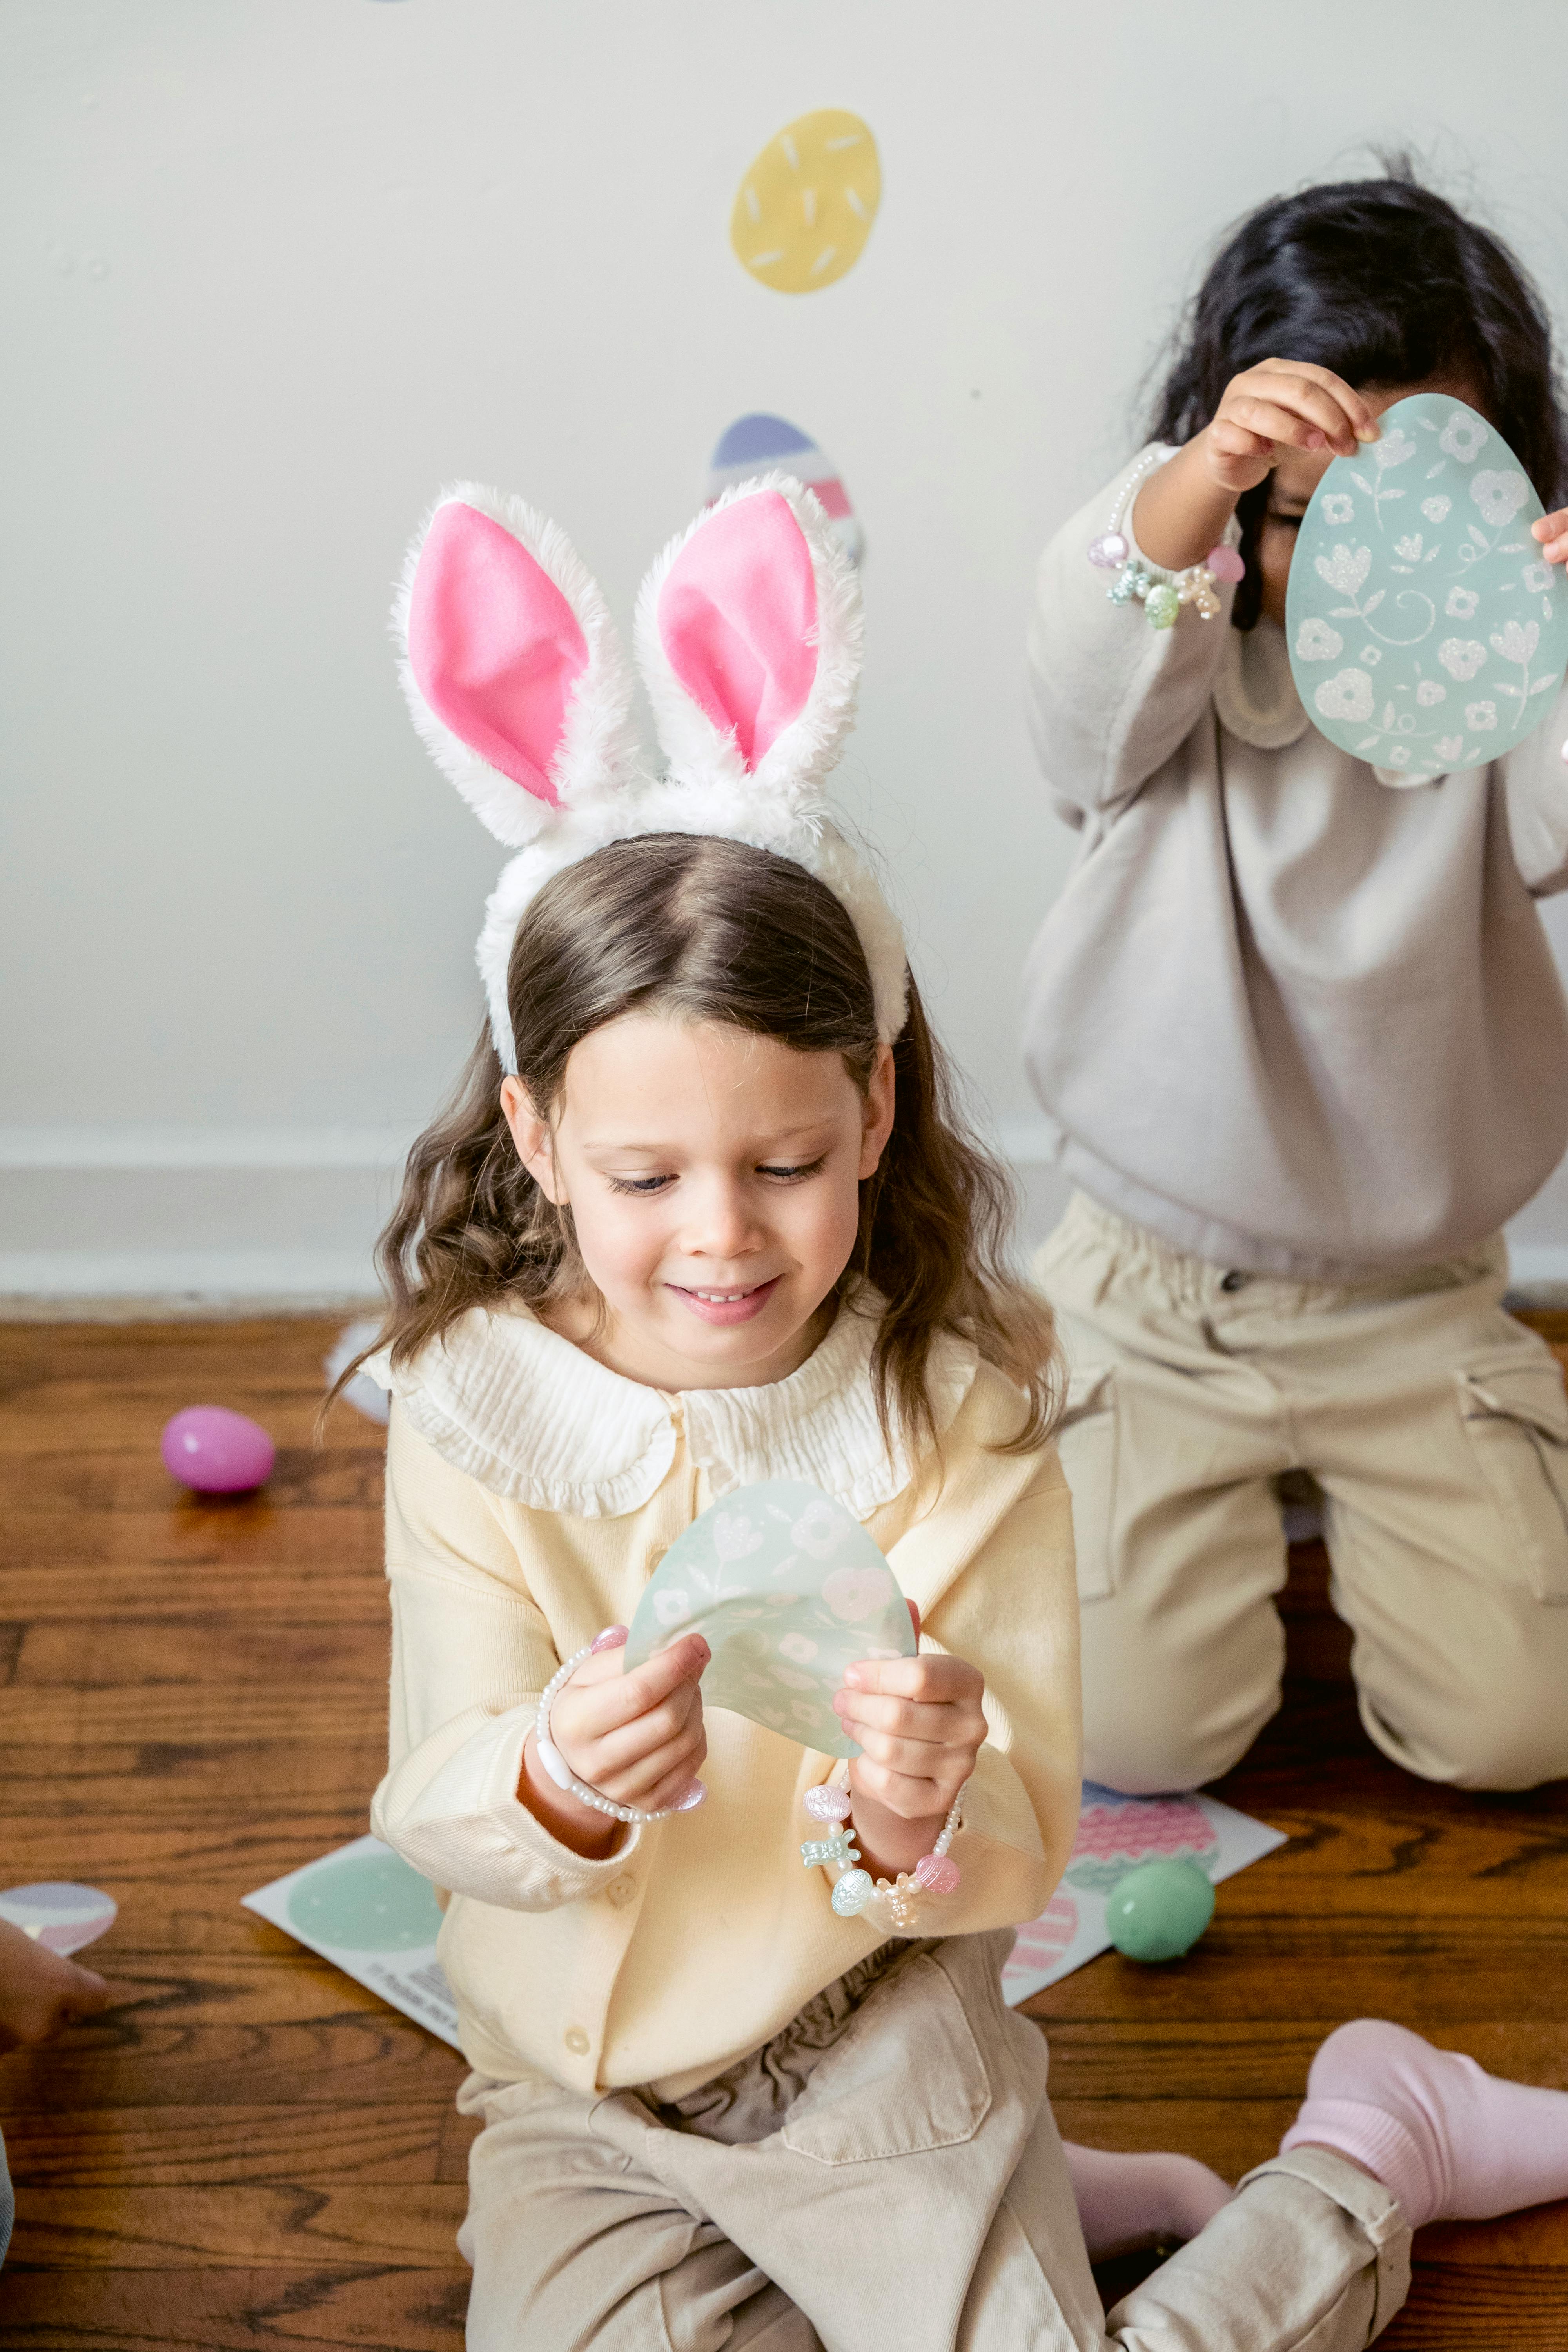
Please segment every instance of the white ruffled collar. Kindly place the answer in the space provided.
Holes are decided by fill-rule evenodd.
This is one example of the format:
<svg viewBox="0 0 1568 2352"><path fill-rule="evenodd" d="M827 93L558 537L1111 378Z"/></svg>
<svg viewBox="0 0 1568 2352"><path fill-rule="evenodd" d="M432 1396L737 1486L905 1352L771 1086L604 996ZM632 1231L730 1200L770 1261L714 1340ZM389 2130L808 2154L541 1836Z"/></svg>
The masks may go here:
<svg viewBox="0 0 1568 2352"><path fill-rule="evenodd" d="M675 1459L678 1419L683 1419L691 1458L707 1472L715 1496L766 1478L791 1477L816 1483L863 1520L909 1485L912 1465L904 1442L884 1443L869 1374L879 1304L868 1297L858 1307L843 1305L828 1335L799 1370L783 1381L758 1388L697 1390L672 1397L611 1371L522 1308L470 1310L414 1361L394 1370L384 1349L363 1369L398 1399L413 1427L443 1458L496 1494L537 1508L586 1517L616 1517L639 1509L656 1492ZM927 1378L939 1433L952 1424L973 1382L978 1360L973 1346L943 1336L932 1349Z"/></svg>

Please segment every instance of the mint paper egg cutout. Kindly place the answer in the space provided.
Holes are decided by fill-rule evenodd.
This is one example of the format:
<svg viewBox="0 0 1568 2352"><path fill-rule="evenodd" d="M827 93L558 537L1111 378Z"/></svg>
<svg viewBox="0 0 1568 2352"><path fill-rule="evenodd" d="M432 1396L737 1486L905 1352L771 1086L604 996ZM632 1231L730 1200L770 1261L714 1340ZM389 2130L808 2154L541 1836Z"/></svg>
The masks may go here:
<svg viewBox="0 0 1568 2352"><path fill-rule="evenodd" d="M1464 403L1443 394L1415 394L1384 413L1380 440L1331 464L1301 521L1289 574L1285 625L1293 675L1305 710L1330 741L1373 764L1384 783L1413 786L1498 759L1547 718L1568 664L1568 589L1562 566L1548 566L1529 527L1544 510L1521 464L1497 430Z"/></svg>
<svg viewBox="0 0 1568 2352"><path fill-rule="evenodd" d="M831 1703L847 1665L860 1660L912 1655L917 1646L908 1608L886 1558L858 1521L836 1500L807 1482L780 1480L745 1486L709 1507L668 1549L641 1596L622 1655L628 1673L682 1633L700 1632L713 1652L700 1682L705 1706L725 1707L818 1752L851 1759L862 1751L845 1733Z"/></svg>
<svg viewBox="0 0 1568 2352"><path fill-rule="evenodd" d="M432 1885L396 1854L370 1853L331 1857L300 1878L289 1897L289 1917L303 1937L313 1943L357 1951L389 1952L424 1948L437 1941L443 1916Z"/></svg>

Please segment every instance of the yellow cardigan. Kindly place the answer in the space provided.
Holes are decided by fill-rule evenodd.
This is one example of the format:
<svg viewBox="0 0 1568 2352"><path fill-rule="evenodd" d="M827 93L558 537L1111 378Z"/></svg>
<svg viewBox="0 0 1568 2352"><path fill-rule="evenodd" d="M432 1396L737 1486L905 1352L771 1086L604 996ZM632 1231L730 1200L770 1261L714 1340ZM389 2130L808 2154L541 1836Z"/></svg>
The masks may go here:
<svg viewBox="0 0 1568 2352"><path fill-rule="evenodd" d="M664 1395L610 1372L523 1312L472 1313L410 1367L370 1366L394 1392L385 1495L393 1634L389 1769L372 1806L374 1831L449 1897L439 1948L471 2064L503 2080L541 2072L581 2091L647 2084L678 2097L770 2038L811 1998L892 1932L875 1910L842 1919L830 1909L828 1874L802 1865L803 1791L831 1775L832 1760L725 1709L708 1711L707 1803L693 1813L625 1831L607 1860L586 1861L555 1841L516 1798L523 1745L542 1687L562 1661L612 1622L627 1622L662 1553L713 1498L766 1475L811 1478L861 1517L923 1617L927 1646L963 1655L985 1674L989 1728L952 1851L963 1876L954 1895L925 1898L916 1934L971 1933L1037 1916L1068 1861L1080 1789L1078 1638L1069 1497L1053 1445L1022 1457L987 1450L1017 1425L1018 1393L970 1349L944 1341L931 1366L942 1436L942 1483L879 1435L868 1372L874 1321L847 1307L805 1367L770 1388Z"/></svg>

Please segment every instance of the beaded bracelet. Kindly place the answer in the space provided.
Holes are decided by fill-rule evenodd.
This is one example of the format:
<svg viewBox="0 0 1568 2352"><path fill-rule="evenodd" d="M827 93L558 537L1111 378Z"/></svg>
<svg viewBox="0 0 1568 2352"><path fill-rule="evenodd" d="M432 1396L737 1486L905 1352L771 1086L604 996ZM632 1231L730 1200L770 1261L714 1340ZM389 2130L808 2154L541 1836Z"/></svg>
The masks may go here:
<svg viewBox="0 0 1568 2352"><path fill-rule="evenodd" d="M1141 555L1134 555L1121 524L1141 482L1164 457L1163 450L1146 451L1119 492L1107 530L1087 549L1089 562L1099 568L1115 570L1117 576L1107 592L1110 600L1122 606L1135 600L1143 604L1145 619L1157 631L1173 626L1184 604L1193 604L1202 620L1213 618L1221 610L1216 583L1239 582L1246 570L1236 550L1221 542L1211 549L1202 562L1175 572L1153 565Z"/></svg>
<svg viewBox="0 0 1568 2352"><path fill-rule="evenodd" d="M560 1667L542 1694L533 1728L535 1750L541 1766L554 1784L582 1803L626 1825L639 1825L694 1809L704 1801L708 1792L705 1784L698 1778L676 1803L653 1812L616 1801L576 1778L550 1737L551 1709L563 1686L590 1655L625 1646L629 1634L626 1627L614 1625L599 1634Z"/></svg>
<svg viewBox="0 0 1568 2352"><path fill-rule="evenodd" d="M955 1891L962 1879L958 1864L950 1858L949 1848L962 1822L963 1789L952 1807L931 1851L918 1860L912 1872L900 1872L894 1881L876 1880L861 1866L850 1821L851 1800L847 1790L827 1782L806 1790L803 1801L806 1813L816 1822L833 1825L825 1838L802 1842L802 1860L807 1868L826 1864L839 1872L830 1897L834 1911L841 1916L855 1916L874 1898L886 1895L890 1923L897 1933L910 1933L916 1923L916 1908L921 1894L945 1895Z"/></svg>

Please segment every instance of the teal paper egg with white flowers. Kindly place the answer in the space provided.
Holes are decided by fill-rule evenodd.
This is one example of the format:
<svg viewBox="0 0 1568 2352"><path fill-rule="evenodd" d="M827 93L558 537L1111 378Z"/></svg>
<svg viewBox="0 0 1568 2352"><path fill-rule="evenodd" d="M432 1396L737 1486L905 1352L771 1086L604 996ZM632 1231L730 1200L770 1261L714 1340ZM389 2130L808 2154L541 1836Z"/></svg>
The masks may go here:
<svg viewBox="0 0 1568 2352"><path fill-rule="evenodd" d="M847 1736L831 1702L852 1662L913 1655L918 1648L908 1608L889 1564L868 1532L837 1499L805 1481L776 1480L743 1486L708 1507L667 1551L639 1599L623 1654L624 1671L633 1671L672 1640L690 1633L701 1633L712 1653L700 1682L705 1706L729 1708L801 1745L840 1759L859 1757L859 1745Z"/></svg>
<svg viewBox="0 0 1568 2352"><path fill-rule="evenodd" d="M1373 765L1384 783L1415 786L1499 758L1548 717L1568 666L1568 589L1562 566L1547 565L1529 527L1544 510L1520 462L1494 427L1465 404L1447 394L1419 394L1395 404L1382 415L1380 440L1331 464L1301 521L1289 580L1286 624L1292 673L1308 716L1331 741Z"/></svg>

